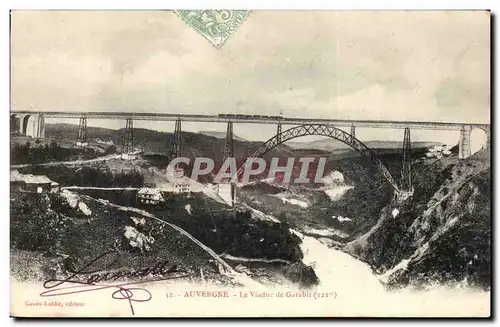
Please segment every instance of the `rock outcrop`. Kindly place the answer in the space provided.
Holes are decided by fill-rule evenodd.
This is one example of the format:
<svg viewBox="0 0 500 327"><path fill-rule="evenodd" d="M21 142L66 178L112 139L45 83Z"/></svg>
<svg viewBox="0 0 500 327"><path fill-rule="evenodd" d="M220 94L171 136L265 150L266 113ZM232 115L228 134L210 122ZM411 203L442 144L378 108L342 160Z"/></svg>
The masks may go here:
<svg viewBox="0 0 500 327"><path fill-rule="evenodd" d="M391 287L413 286L418 288L436 285L463 285L486 289L490 288L491 230L491 214L490 191L491 185L489 155L483 150L465 160L455 158L427 159L414 164L415 194L400 207L396 216L391 215L392 204L385 208L378 224L368 233L346 245L345 250L369 262L380 274L381 280Z"/></svg>

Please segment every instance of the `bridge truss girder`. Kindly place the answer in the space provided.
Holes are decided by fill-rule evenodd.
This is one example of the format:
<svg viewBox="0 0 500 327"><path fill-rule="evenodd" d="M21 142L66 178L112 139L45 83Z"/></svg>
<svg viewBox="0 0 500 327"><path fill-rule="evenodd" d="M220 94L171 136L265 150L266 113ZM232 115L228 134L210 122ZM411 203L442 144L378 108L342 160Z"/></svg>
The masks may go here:
<svg viewBox="0 0 500 327"><path fill-rule="evenodd" d="M232 121L227 123L227 128L225 142L223 155L224 161L228 158L233 157L234 153L234 144L233 129L233 125Z"/></svg>
<svg viewBox="0 0 500 327"><path fill-rule="evenodd" d="M233 122L229 121L227 124L227 128L225 142L223 152L223 158L225 162L227 158L232 158L234 155L234 141L233 126ZM220 180L220 184L229 184L229 198L231 207L235 203L235 185L233 181L228 178Z"/></svg>
<svg viewBox="0 0 500 327"><path fill-rule="evenodd" d="M178 118L175 122L174 140L173 144L172 153L172 159L177 158L181 156L181 120Z"/></svg>
<svg viewBox="0 0 500 327"><path fill-rule="evenodd" d="M126 121L125 135L124 142L125 153L132 153L134 150L134 141L133 124L133 120L130 116Z"/></svg>
<svg viewBox="0 0 500 327"><path fill-rule="evenodd" d="M470 148L471 134L472 128L469 126L464 125L461 130L460 132L459 147L459 159L463 159L467 158L471 156L471 146Z"/></svg>
<svg viewBox="0 0 500 327"><path fill-rule="evenodd" d="M281 122L278 122L277 127L277 131L276 135L278 136L278 141L281 142L281 140L282 126Z"/></svg>
<svg viewBox="0 0 500 327"><path fill-rule="evenodd" d="M395 180L385 165L374 152L361 142L350 134L342 130L332 126L323 124L310 124L308 125L302 125L291 128L281 132L270 139L260 146L249 158L260 157L278 145L287 141L298 137L314 135L326 136L336 139L353 148L369 159L371 162L386 179L395 190L397 192L401 191ZM242 175L245 164L243 164L238 171L238 176Z"/></svg>
<svg viewBox="0 0 500 327"><path fill-rule="evenodd" d="M400 186L402 191L412 193L413 189L411 173L411 146L410 129L406 127L404 131L403 148L403 156L401 172L401 179Z"/></svg>
<svg viewBox="0 0 500 327"><path fill-rule="evenodd" d="M79 127L77 137L77 143L83 144L87 143L87 117L85 116L81 116L79 122Z"/></svg>

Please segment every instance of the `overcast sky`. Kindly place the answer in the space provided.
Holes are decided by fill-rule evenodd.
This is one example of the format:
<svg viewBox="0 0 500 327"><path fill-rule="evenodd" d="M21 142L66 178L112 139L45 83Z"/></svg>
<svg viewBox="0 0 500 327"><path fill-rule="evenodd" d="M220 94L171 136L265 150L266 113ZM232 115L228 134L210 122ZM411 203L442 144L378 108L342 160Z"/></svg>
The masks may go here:
<svg viewBox="0 0 500 327"><path fill-rule="evenodd" d="M236 113L278 115L301 117L368 119L421 120L488 123L490 119L490 17L488 12L403 12L265 11L254 11L222 48L218 50L171 11L89 11L59 12L49 11L29 12L12 12L11 37L12 91L11 100L13 109L96 111L181 112L186 113ZM276 129L272 126L263 127L235 125L235 133L247 139L268 139ZM402 131L358 130L356 135L362 139L402 139ZM224 124L215 125L184 123L183 129L192 131L207 130L225 131ZM451 133L422 132L412 131L412 139L442 138ZM174 123L138 123L134 126L171 131ZM89 120L88 124L120 128L126 123Z"/></svg>

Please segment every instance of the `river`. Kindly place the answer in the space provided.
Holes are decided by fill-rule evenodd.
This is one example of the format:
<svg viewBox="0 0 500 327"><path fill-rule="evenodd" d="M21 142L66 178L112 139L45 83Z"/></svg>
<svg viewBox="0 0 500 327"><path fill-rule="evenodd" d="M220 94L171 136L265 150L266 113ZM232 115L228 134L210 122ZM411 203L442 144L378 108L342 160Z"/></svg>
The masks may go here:
<svg viewBox="0 0 500 327"><path fill-rule="evenodd" d="M406 289L395 291L386 291L379 278L366 263L359 260L342 251L330 248L313 237L303 235L295 230L290 230L302 239L301 249L304 255L303 262L308 265L312 265L321 283L315 288L321 292L334 292L338 295L331 309L333 314L363 316L478 316L488 316L490 309L490 292L459 288L454 289L438 287L428 291L417 291Z"/></svg>
<svg viewBox="0 0 500 327"><path fill-rule="evenodd" d="M342 251L331 248L314 237L305 235L291 228L290 231L302 239L300 246L304 256L302 261L307 265L312 266L321 283L314 289L319 292L336 293L335 301L320 302L328 306L327 311L333 316L440 316L488 316L490 311L490 292L478 291L459 287L452 289L438 286L428 291L415 291L408 289L404 289L397 291L386 291L380 280L382 276L377 276L367 264ZM259 288L259 283L239 273L237 277L247 287L254 289ZM278 220L273 217L266 215L257 210L252 209L263 216L272 217L274 222ZM287 288L294 288L292 284Z"/></svg>

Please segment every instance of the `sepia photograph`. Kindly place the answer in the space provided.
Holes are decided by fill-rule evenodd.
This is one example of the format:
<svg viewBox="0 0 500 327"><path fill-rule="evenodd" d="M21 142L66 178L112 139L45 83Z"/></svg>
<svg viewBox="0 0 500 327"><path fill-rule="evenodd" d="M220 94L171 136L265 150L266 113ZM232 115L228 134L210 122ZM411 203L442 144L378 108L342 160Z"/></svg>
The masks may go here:
<svg viewBox="0 0 500 327"><path fill-rule="evenodd" d="M491 96L491 12L486 10L393 11L375 10L10 10L10 316L15 317L318 317L329 318L466 317L487 318L491 316L492 263Z"/></svg>

